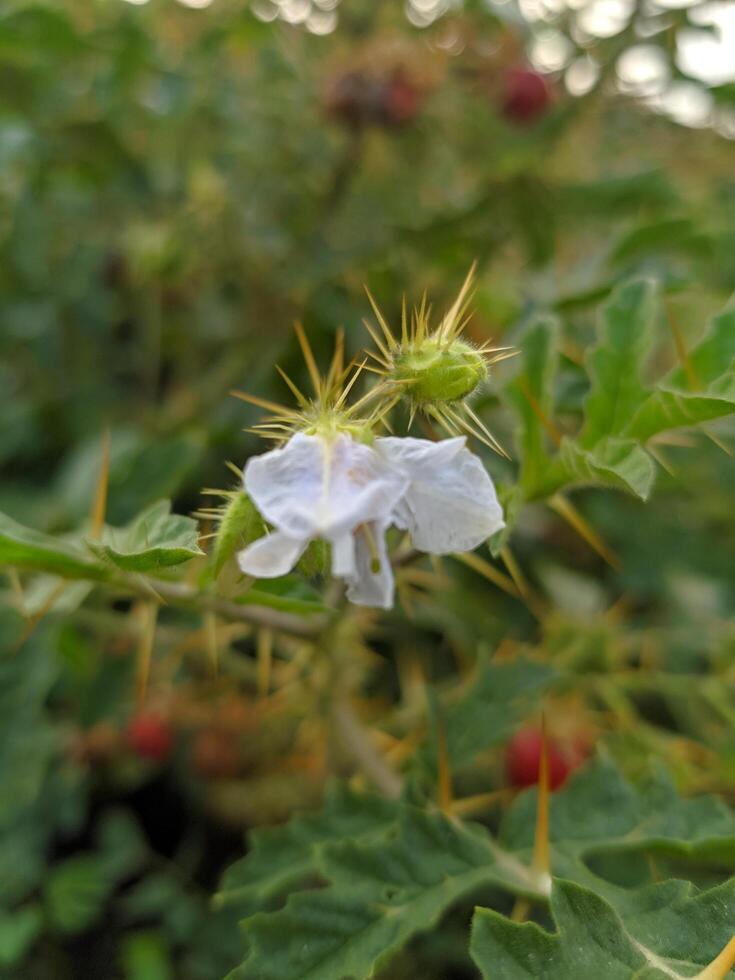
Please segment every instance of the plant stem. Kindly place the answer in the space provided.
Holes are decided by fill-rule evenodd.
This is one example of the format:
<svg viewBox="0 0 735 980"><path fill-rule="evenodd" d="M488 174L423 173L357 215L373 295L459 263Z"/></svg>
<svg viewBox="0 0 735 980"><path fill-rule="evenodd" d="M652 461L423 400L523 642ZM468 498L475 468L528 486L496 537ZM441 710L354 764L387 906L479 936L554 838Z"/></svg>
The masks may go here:
<svg viewBox="0 0 735 980"><path fill-rule="evenodd" d="M369 731L364 727L354 711L347 697L343 696L333 704L333 714L334 730L340 744L354 760L363 772L384 795L390 798L398 798L402 790L402 779L386 762L372 744Z"/></svg>

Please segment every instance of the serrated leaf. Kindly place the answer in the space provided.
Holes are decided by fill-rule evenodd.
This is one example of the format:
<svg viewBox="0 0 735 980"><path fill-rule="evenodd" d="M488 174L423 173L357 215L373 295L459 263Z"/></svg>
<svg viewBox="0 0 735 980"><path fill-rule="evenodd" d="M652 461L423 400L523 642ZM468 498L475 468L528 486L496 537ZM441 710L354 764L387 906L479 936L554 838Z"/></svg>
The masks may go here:
<svg viewBox="0 0 735 980"><path fill-rule="evenodd" d="M657 433L677 428L688 427L735 413L735 310L728 310L713 319L709 331L687 356L687 364L677 367L642 403L625 429L625 434L644 441Z"/></svg>
<svg viewBox="0 0 735 980"><path fill-rule="evenodd" d="M586 449L571 439L562 440L559 459L564 471L565 478L562 482L571 484L607 486L627 491L644 500L650 495L656 475L655 464L649 455L635 440L611 437L603 439L590 449Z"/></svg>
<svg viewBox="0 0 735 980"><path fill-rule="evenodd" d="M482 885L494 883L524 894L540 895L535 876L518 861L500 851L485 828L464 826L441 815L403 806L396 837L367 845L351 842L322 847L320 868L331 883L327 888L293 895L284 908L272 914L260 913L243 924L250 951L246 962L230 975L233 980L371 980L412 937L431 928L456 901Z"/></svg>
<svg viewBox="0 0 735 980"><path fill-rule="evenodd" d="M735 815L720 799L704 795L690 800L678 796L668 776L657 770L637 789L624 779L612 762L600 757L595 762L574 776L566 788L553 795L550 813L550 840L552 844L552 871L565 877L586 880L587 870L584 863L591 855L610 854L625 852L659 853L685 859L732 861L735 857ZM536 814L536 791L532 790L517 798L503 820L499 837L500 846L520 855L530 855L533 849Z"/></svg>
<svg viewBox="0 0 735 980"><path fill-rule="evenodd" d="M691 427L735 413L735 373L711 385L707 392L697 393L674 390L661 386L642 404L625 430L625 434L642 441L647 440L657 433L679 428Z"/></svg>
<svg viewBox="0 0 735 980"><path fill-rule="evenodd" d="M282 827L257 829L250 836L250 851L245 857L226 870L214 901L218 907L236 907L244 916L271 906L289 890L314 879L318 874L318 849L321 844L346 840L367 842L383 835L393 826L398 812L396 803L371 794L357 794L339 784L330 786L322 811L298 816Z"/></svg>
<svg viewBox="0 0 735 980"><path fill-rule="evenodd" d="M520 449L521 468L520 481L525 488L532 488L541 483L544 471L548 466L548 454L546 448L547 436L541 418L551 419L553 408L553 387L558 361L558 323L552 318L545 318L531 324L524 334L520 347L523 361L523 370L514 383L510 393L521 420Z"/></svg>
<svg viewBox="0 0 735 980"><path fill-rule="evenodd" d="M597 894L571 882L557 879L552 890L551 907L557 931L551 935L533 923L516 924L492 910L477 909L473 922L471 953L485 980L587 980L594 975L609 980L661 980L692 977L716 957L732 936L735 907L735 881L700 894L687 882L670 881L619 897L616 909Z"/></svg>
<svg viewBox="0 0 735 980"><path fill-rule="evenodd" d="M198 544L198 530L196 521L186 516L172 514L170 501L162 500L154 504L137 517L126 527L117 529L108 527L104 529L101 544L89 542L94 551L108 559L116 566L126 571L147 573L182 563L202 554Z"/></svg>
<svg viewBox="0 0 735 980"><path fill-rule="evenodd" d="M726 309L712 319L710 327L705 335L688 354L689 369L694 376L698 384L705 388L735 366L735 309ZM689 386L689 378L685 366L679 366L665 379L668 386L686 390Z"/></svg>
<svg viewBox="0 0 735 980"><path fill-rule="evenodd" d="M231 980L370 980L416 935L431 928L454 903L481 886L496 886L511 893L545 902L546 895L540 875L532 870L536 821L536 792L532 791L520 795L504 819L497 841L484 827L462 824L437 812L420 810L404 804L400 807L397 828L368 840L346 840L333 845L326 842L316 848L316 870L329 886L292 895L285 907L273 913L260 912L243 923L251 954ZM601 759L575 776L566 789L552 795L550 833L552 870L560 876L589 887L619 908L627 892L593 872L587 862L602 855L658 855L719 864L735 861L735 815L723 802L705 796L691 801L679 798L668 779L656 773L640 790L632 787L609 760Z"/></svg>
<svg viewBox="0 0 735 980"><path fill-rule="evenodd" d="M0 512L0 564L6 564L21 568L49 572L65 578L73 578L93 580L103 580L109 576L107 570L97 562L78 545L67 541L23 526Z"/></svg>
<svg viewBox="0 0 735 980"><path fill-rule="evenodd" d="M616 287L605 307L600 341L589 357L589 364L592 386L585 404L585 421L579 443L586 448L592 447L604 437L620 434L648 394L641 377L644 362L652 344L654 320L656 311L656 294L653 284L646 280L635 280Z"/></svg>

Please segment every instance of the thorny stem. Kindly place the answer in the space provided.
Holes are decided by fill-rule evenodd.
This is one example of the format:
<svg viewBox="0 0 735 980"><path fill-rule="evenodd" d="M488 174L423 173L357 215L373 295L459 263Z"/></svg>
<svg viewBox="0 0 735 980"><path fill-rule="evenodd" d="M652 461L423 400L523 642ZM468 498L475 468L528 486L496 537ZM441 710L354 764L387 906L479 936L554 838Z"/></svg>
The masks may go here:
<svg viewBox="0 0 735 980"><path fill-rule="evenodd" d="M327 624L328 616L316 615L306 618L261 606L240 604L220 597L209 595L185 583L146 578L132 575L116 582L130 591L151 598L158 597L167 603L192 608L200 612L212 612L226 620L271 628L297 637L310 638L318 636Z"/></svg>
<svg viewBox="0 0 735 980"><path fill-rule="evenodd" d="M365 774L384 795L390 798L398 798L402 790L402 779L388 764L374 747L368 730L364 727L354 711L347 697L343 696L335 700L332 710L334 730L341 748L345 749Z"/></svg>

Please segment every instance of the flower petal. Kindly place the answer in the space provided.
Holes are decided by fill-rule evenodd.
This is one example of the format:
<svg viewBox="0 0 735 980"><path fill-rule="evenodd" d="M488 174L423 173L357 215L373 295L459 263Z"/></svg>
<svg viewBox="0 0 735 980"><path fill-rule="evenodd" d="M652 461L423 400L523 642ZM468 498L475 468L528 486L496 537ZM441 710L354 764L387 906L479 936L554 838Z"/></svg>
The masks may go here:
<svg viewBox="0 0 735 980"><path fill-rule="evenodd" d="M274 578L288 573L294 566L305 550L309 540L291 538L277 530L257 540L238 553L237 558L239 566L243 572L257 578Z"/></svg>
<svg viewBox="0 0 735 980"><path fill-rule="evenodd" d="M434 443L428 440L390 437L376 440L377 451L406 474L411 481L403 499L394 511L394 523L410 532L414 546L420 550L435 554L472 550L504 526L502 510L497 498L494 486L480 459L466 449L464 436Z"/></svg>
<svg viewBox="0 0 735 980"><path fill-rule="evenodd" d="M332 574L339 577L346 578L355 573L355 539L352 531L335 538L332 542Z"/></svg>
<svg viewBox="0 0 735 980"><path fill-rule="evenodd" d="M353 576L347 577L347 598L355 604L387 609L392 608L394 596L394 578L391 564L388 558L385 539L386 524L374 523L368 527L367 534L364 528L355 534L355 570ZM379 563L376 569L375 562Z"/></svg>
<svg viewBox="0 0 735 980"><path fill-rule="evenodd" d="M331 439L296 433L285 446L249 460L245 468L245 487L262 515L280 530L294 538L323 536L333 540L360 524L374 520L385 520L406 489L407 480L372 448L356 441L344 433Z"/></svg>

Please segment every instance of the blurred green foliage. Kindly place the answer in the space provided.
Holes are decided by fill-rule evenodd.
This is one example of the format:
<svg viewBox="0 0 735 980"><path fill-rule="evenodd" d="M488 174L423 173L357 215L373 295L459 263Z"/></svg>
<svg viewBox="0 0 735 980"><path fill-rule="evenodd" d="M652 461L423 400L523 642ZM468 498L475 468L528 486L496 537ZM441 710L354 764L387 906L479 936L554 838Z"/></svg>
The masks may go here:
<svg viewBox="0 0 735 980"><path fill-rule="evenodd" d="M534 25L512 4L466 3L422 30L408 23L402 4L342 2L337 30L327 36L256 17L246 3L218 0L202 11L167 0L44 4L7 0L0 12L0 556L4 574L0 623L0 976L31 980L215 980L236 967L242 977L354 976L515 977L512 950L525 943L553 977L586 977L590 919L607 922L626 978L641 966L640 945L690 975L718 952L732 930L733 817L726 806L693 793L735 798L735 620L733 478L735 320L728 302L735 283L735 191L731 143L712 128L682 128L618 85L618 55L645 39L682 81L676 50L681 31L700 29L693 9L633 6L614 34L596 39L581 32L579 4ZM473 405L512 456L483 455L503 497L509 530L472 561L398 567L400 607L383 617L353 610L320 632L332 599L318 572L323 561L247 590L233 566L236 534L207 563L191 515L237 481L224 467L262 448L248 431L259 415L227 396L233 387L281 402L290 396L273 365L308 383L291 322L301 319L324 366L341 325L350 357L366 345L367 283L392 324L425 291L443 311L475 259L479 267L469 339L516 346L519 356L495 367ZM536 721L542 698L552 737L603 752L552 804L555 884L549 911L537 880L509 878L504 855L528 867L536 797L532 790L509 805L502 746L519 724ZM566 38L568 62L588 58L600 69L587 92L572 96L559 69L546 80L551 96L531 120L509 114L505 79L545 29ZM374 755L406 781L401 803L364 793ZM565 930L560 941L507 921L512 896L530 898L535 921ZM314 906L321 906L322 966L298 965ZM452 776L453 817L436 812L444 749ZM344 931L364 942L343 960L328 947ZM720 909L707 932L687 902ZM105 431L110 433L108 488L100 481ZM718 111L730 104L732 84L713 88ZM497 911L477 913L469 950L467 926L475 903ZM106 498L104 527L95 529L94 502ZM624 835L636 834L639 852L629 857ZM303 807L316 812L275 827ZM651 764L669 768L676 790Z"/></svg>

